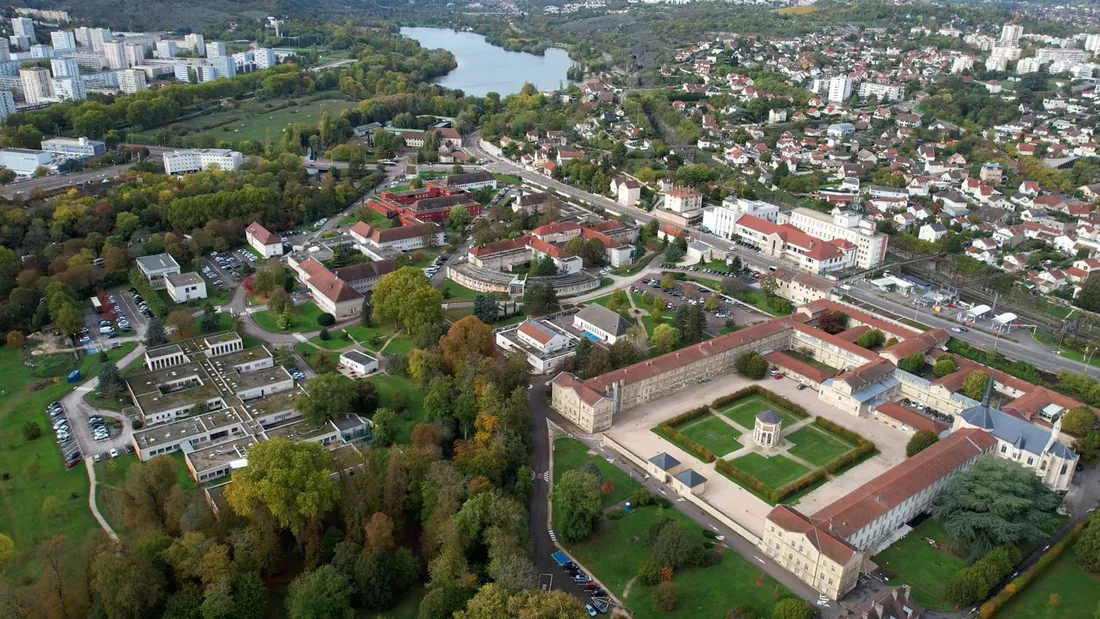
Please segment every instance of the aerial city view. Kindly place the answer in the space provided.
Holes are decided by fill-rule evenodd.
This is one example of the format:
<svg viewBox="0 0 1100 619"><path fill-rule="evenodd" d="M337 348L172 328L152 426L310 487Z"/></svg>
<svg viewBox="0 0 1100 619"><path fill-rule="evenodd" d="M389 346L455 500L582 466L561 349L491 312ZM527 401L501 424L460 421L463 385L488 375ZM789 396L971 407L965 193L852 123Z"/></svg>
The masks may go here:
<svg viewBox="0 0 1100 619"><path fill-rule="evenodd" d="M1100 619L1100 314L1100 7L1095 0L433 0L29 0L0 7L0 619L580 619L603 616L643 619Z"/></svg>

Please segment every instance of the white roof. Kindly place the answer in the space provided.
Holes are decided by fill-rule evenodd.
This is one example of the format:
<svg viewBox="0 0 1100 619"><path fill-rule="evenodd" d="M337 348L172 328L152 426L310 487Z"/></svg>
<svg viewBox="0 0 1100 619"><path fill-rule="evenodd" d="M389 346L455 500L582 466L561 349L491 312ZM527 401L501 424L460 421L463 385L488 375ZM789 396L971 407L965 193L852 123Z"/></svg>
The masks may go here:
<svg viewBox="0 0 1100 619"><path fill-rule="evenodd" d="M993 321L998 324L1007 324L1015 321L1018 317L1015 313L1007 312L1002 314L995 317Z"/></svg>
<svg viewBox="0 0 1100 619"><path fill-rule="evenodd" d="M975 306L968 310L968 314L972 316L979 316L983 315L987 313L992 309L990 306L983 304Z"/></svg>

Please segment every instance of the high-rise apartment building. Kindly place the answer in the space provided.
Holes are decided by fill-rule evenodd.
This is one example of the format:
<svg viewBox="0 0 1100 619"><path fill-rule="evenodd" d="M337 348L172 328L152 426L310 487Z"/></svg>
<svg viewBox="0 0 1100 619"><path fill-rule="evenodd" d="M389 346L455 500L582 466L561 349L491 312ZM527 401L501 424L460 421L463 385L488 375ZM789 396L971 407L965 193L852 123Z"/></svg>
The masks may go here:
<svg viewBox="0 0 1100 619"><path fill-rule="evenodd" d="M92 47L91 41L90 28L86 27L78 27L73 29L74 36L78 45L86 47Z"/></svg>
<svg viewBox="0 0 1100 619"><path fill-rule="evenodd" d="M277 61L274 51L269 48L258 48L254 50L253 49L254 59L257 69L263 70L275 65Z"/></svg>
<svg viewBox="0 0 1100 619"><path fill-rule="evenodd" d="M210 42L205 44L206 56L209 58L221 56L226 56L226 47L224 43L218 42Z"/></svg>
<svg viewBox="0 0 1100 619"><path fill-rule="evenodd" d="M154 56L161 59L168 59L175 58L178 52L178 44L174 41L157 41Z"/></svg>
<svg viewBox="0 0 1100 619"><path fill-rule="evenodd" d="M20 69L19 75L25 101L29 104L35 105L47 101L53 97L50 72L46 69L41 67L35 67L27 69Z"/></svg>
<svg viewBox="0 0 1100 619"><path fill-rule="evenodd" d="M852 91L852 80L847 76L834 76L829 81L827 98L830 102L839 103L845 102L850 98Z"/></svg>
<svg viewBox="0 0 1100 619"><path fill-rule="evenodd" d="M15 38L24 37L32 41L35 41L35 29L33 20L25 17L14 17L11 21L13 34Z"/></svg>
<svg viewBox="0 0 1100 619"><path fill-rule="evenodd" d="M1002 28L1001 41L1015 43L1023 36L1023 26L1016 24L1005 24Z"/></svg>
<svg viewBox="0 0 1100 619"><path fill-rule="evenodd" d="M125 64L122 68L131 68L143 64L145 57L145 46L139 43L126 43L124 46L124 56Z"/></svg>
<svg viewBox="0 0 1100 619"><path fill-rule="evenodd" d="M191 50L196 52L200 56L206 55L204 35L192 33L184 36L184 46Z"/></svg>
<svg viewBox="0 0 1100 619"><path fill-rule="evenodd" d="M51 60L51 68L54 79L55 78L79 77L80 74L78 62L74 59L68 58L55 58Z"/></svg>
<svg viewBox="0 0 1100 619"><path fill-rule="evenodd" d="M0 90L0 121L7 117L7 116L16 112L16 108L14 96L10 90Z"/></svg>
<svg viewBox="0 0 1100 619"><path fill-rule="evenodd" d="M11 60L10 53L10 42L8 38L4 37L0 37L0 62L7 62Z"/></svg>
<svg viewBox="0 0 1100 619"><path fill-rule="evenodd" d="M108 68L118 70L128 68L126 61L124 43L117 41L112 41L104 44L104 53Z"/></svg>
<svg viewBox="0 0 1100 619"><path fill-rule="evenodd" d="M113 40L113 34L109 28L93 28L89 30L89 36L92 49L97 52L102 52L106 43Z"/></svg>
<svg viewBox="0 0 1100 619"><path fill-rule="evenodd" d="M73 77L54 78L51 83L54 98L62 100L68 100L81 101L87 99L87 93L84 81L78 76Z"/></svg>
<svg viewBox="0 0 1100 619"><path fill-rule="evenodd" d="M76 50L76 41L74 33L71 31L59 30L50 33L51 43L55 50Z"/></svg>
<svg viewBox="0 0 1100 619"><path fill-rule="evenodd" d="M209 63L215 68L218 78L233 78L236 74L236 62L233 57L225 56L215 56L208 58Z"/></svg>
<svg viewBox="0 0 1100 619"><path fill-rule="evenodd" d="M138 69L128 69L119 72L119 88L123 93L130 94L147 90L147 85L145 71Z"/></svg>

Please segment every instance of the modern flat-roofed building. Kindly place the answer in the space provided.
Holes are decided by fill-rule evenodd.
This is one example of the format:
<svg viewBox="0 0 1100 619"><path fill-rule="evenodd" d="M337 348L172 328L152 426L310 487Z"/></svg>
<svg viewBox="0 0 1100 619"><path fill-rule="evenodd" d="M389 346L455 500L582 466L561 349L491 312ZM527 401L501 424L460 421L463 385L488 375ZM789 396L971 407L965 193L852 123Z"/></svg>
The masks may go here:
<svg viewBox="0 0 1100 619"><path fill-rule="evenodd" d="M167 293L175 303L180 304L193 300L197 300L207 298L206 284L202 277L193 272L186 273L170 274L165 276Z"/></svg>
<svg viewBox="0 0 1100 619"><path fill-rule="evenodd" d="M180 266L172 256L166 253L140 257L136 259L138 267L154 289L161 289L166 288L166 277L170 275L178 275L181 271Z"/></svg>
<svg viewBox="0 0 1100 619"><path fill-rule="evenodd" d="M20 176L32 176L41 167L49 168L53 166L53 157L49 152L26 149L11 148L0 150L0 169L8 169Z"/></svg>
<svg viewBox="0 0 1100 619"><path fill-rule="evenodd" d="M495 333L495 344L506 352L523 355L534 372L542 374L552 371L573 356L577 337L547 321L528 319L519 325L499 330Z"/></svg>
<svg viewBox="0 0 1100 619"><path fill-rule="evenodd" d="M42 140L42 149L57 156L72 159L85 159L106 154L106 145L103 141L90 140L84 136L77 138L53 138Z"/></svg>
<svg viewBox="0 0 1100 619"><path fill-rule="evenodd" d="M356 350L351 350L340 355L340 364L348 368L352 371L360 375L366 375L377 371L379 367L378 360L374 357L364 352Z"/></svg>
<svg viewBox="0 0 1100 619"><path fill-rule="evenodd" d="M178 150L163 154L165 170L167 174L178 174L202 171L213 166L224 171L234 171L240 168L243 162L243 157L240 152L228 149L193 149L191 150Z"/></svg>

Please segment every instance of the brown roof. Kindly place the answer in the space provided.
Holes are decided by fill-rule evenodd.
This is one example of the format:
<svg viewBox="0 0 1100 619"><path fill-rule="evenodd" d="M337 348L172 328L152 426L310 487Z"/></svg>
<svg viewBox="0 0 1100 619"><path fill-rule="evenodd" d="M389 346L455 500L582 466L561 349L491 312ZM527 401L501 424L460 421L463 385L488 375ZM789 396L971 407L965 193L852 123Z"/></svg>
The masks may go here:
<svg viewBox="0 0 1100 619"><path fill-rule="evenodd" d="M823 554L841 565L846 565L858 550L844 540L834 536L797 510L783 505L778 505L767 515L767 520L774 523L789 532L797 532L805 535L811 545Z"/></svg>
<svg viewBox="0 0 1100 619"><path fill-rule="evenodd" d="M345 281L350 282L366 279L378 278L395 270L396 266L393 259L372 262L352 265L338 268L333 271L336 276Z"/></svg>
<svg viewBox="0 0 1100 619"><path fill-rule="evenodd" d="M841 374L839 378L851 386L853 392L873 384L886 375L894 371L895 367L886 360L876 356L875 359L853 370Z"/></svg>
<svg viewBox="0 0 1100 619"><path fill-rule="evenodd" d="M864 325L860 325L846 330L835 335L837 337L845 341L854 343L857 340L865 333L871 330L871 327Z"/></svg>
<svg viewBox="0 0 1100 619"><path fill-rule="evenodd" d="M911 588L906 584L879 592L854 610L857 619L919 619L924 616L925 609L911 597Z"/></svg>
<svg viewBox="0 0 1100 619"><path fill-rule="evenodd" d="M796 329L804 333L811 335L848 352L868 360L879 359L877 353L870 351L845 340L835 335L830 334L812 326L800 323L794 323Z"/></svg>
<svg viewBox="0 0 1100 619"><path fill-rule="evenodd" d="M437 233L439 229L437 225L432 223L425 223L414 225L406 225L394 228L382 229L373 228L369 237L375 243L380 244L413 238Z"/></svg>
<svg viewBox="0 0 1100 619"><path fill-rule="evenodd" d="M917 332L874 317L865 313L827 299L820 299L807 304L799 308L799 312L808 312L811 316L821 311L830 310L842 312L855 321L880 329L885 333L903 339L916 337Z"/></svg>
<svg viewBox="0 0 1100 619"><path fill-rule="evenodd" d="M781 351L774 351L763 356L764 358L774 365L788 369L817 383L821 383L834 375L827 372L802 361L794 358Z"/></svg>
<svg viewBox="0 0 1100 619"><path fill-rule="evenodd" d="M518 330L541 344L547 344L553 339L554 335L541 328L535 323L529 319L522 323Z"/></svg>
<svg viewBox="0 0 1100 619"><path fill-rule="evenodd" d="M310 257L299 264L299 269L306 274L306 280L316 275L327 271L327 269L322 263L311 257Z"/></svg>
<svg viewBox="0 0 1100 619"><path fill-rule="evenodd" d="M362 295L349 284L326 269L322 272L312 276L308 279L308 284L316 289L323 295L335 303L354 300L362 298Z"/></svg>
<svg viewBox="0 0 1100 619"><path fill-rule="evenodd" d="M263 245L269 245L282 243L280 236L267 230L264 226L254 221L246 229L246 235L250 235Z"/></svg>
<svg viewBox="0 0 1100 619"><path fill-rule="evenodd" d="M552 382L564 388L572 389L576 391L581 400L590 406L595 404L605 397L579 380L572 374L563 372L554 378Z"/></svg>
<svg viewBox="0 0 1100 619"><path fill-rule="evenodd" d="M527 235L517 238L488 243L468 249L468 254L478 257L485 256L522 249L526 249L527 244L530 239Z"/></svg>
<svg viewBox="0 0 1100 619"><path fill-rule="evenodd" d="M558 234L567 232L578 231L582 228L580 225L574 222L553 222L536 228L531 231L531 234L537 237L553 234Z"/></svg>
<svg viewBox="0 0 1100 619"><path fill-rule="evenodd" d="M892 509L958 469L977 456L992 449L996 443L996 439L984 430L969 428L958 430L921 452L873 479L814 514L813 520L839 538L848 539Z"/></svg>
<svg viewBox="0 0 1100 619"><path fill-rule="evenodd" d="M949 427L926 417L925 417L898 404L893 402L885 402L874 409L879 413L896 420L918 431L922 430L929 431L939 434Z"/></svg>
<svg viewBox="0 0 1100 619"><path fill-rule="evenodd" d="M368 224L358 220L350 229L350 232L363 238L367 238L371 235L372 227Z"/></svg>
<svg viewBox="0 0 1100 619"><path fill-rule="evenodd" d="M944 345L951 337L947 331L941 328L936 328L925 332L916 337L899 342L882 351L884 354L888 353L896 359L900 360L918 353L925 353L935 347Z"/></svg>

